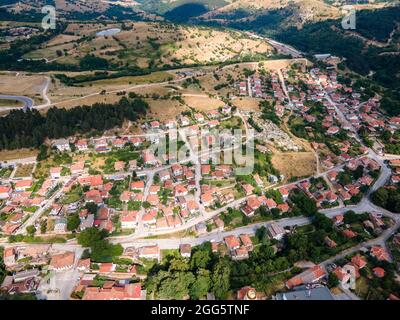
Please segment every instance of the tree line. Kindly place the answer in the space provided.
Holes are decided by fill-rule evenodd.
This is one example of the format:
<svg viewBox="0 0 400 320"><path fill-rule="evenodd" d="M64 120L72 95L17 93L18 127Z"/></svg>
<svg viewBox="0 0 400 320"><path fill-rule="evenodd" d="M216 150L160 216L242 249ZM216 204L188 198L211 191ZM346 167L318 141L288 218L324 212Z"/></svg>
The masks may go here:
<svg viewBox="0 0 400 320"><path fill-rule="evenodd" d="M13 110L6 116L0 119L0 150L7 149L9 150L23 148L37 148L42 145L46 138L53 139L64 138L79 133L81 134L93 131L97 131L101 132L122 125L124 120L136 121L140 117L146 114L148 107L147 102L139 98L130 99L124 96L120 101L114 104L98 103L91 106L82 106L70 109L60 109L53 107L44 115L40 114L36 109L26 111L20 110Z"/></svg>

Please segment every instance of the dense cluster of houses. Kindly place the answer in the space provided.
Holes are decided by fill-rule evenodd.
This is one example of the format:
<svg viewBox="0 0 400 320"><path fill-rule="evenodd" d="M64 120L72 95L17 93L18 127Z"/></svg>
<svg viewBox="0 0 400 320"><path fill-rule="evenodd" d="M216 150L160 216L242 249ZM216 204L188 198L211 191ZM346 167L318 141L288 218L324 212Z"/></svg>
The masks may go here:
<svg viewBox="0 0 400 320"><path fill-rule="evenodd" d="M247 77L246 81L240 81L234 85L237 87L239 91L239 96L247 96L257 98L267 98L268 96L266 92L266 80L265 76L262 76L257 73Z"/></svg>
<svg viewBox="0 0 400 320"><path fill-rule="evenodd" d="M47 200L51 195L58 185L57 179L53 179L51 178L44 180L39 189L35 191L33 189L35 182L32 178L23 178L25 179L8 181L0 185L0 201L2 201L0 212L3 215L7 218L0 220L0 229L4 234L9 235L15 233L29 216L31 214L46 204Z"/></svg>
<svg viewBox="0 0 400 320"><path fill-rule="evenodd" d="M374 277L381 278L385 277L385 269L380 266L377 266L374 261L380 262L385 261L390 261L389 254L386 249L380 246L373 246L364 252L353 254L345 260L349 261L339 266L333 263L327 266L326 269L320 265L316 265L289 279L286 283L287 289L292 290L288 293L284 293L291 295L291 292L295 294L298 289L296 288L304 288L305 285L325 285L327 281L329 272L335 275L341 288L345 290L355 290L357 281L360 277L360 270L367 267L370 268ZM365 254L370 255L368 256L374 259L369 259Z"/></svg>
<svg viewBox="0 0 400 320"><path fill-rule="evenodd" d="M43 280L48 272L61 272L71 270L75 267L75 253L70 251L61 251L53 249L50 245L29 245L23 246L11 246L4 249L3 256L4 265L8 271L12 272L12 275L6 276L0 288L0 290L4 291L10 294L22 294L31 293L36 294L40 284Z"/></svg>
<svg viewBox="0 0 400 320"><path fill-rule="evenodd" d="M372 173L380 170L380 165L374 160L368 157L364 156L359 158L348 160L346 162L345 168L350 174L345 175L352 178L347 184L339 179L338 179L340 174L343 173L343 170L335 170L328 172L327 176L333 187L335 193L339 196L342 201L350 201L352 198L364 193L375 181L375 177L371 176ZM355 179L352 173L360 169L358 168L363 168L356 180Z"/></svg>

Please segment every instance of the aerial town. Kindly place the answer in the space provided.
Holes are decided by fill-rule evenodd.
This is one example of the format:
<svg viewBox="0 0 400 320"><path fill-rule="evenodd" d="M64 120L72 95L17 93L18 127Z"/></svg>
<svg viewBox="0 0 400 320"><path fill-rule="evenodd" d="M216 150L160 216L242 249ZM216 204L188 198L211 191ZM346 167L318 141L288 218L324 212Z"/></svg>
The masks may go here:
<svg viewBox="0 0 400 320"><path fill-rule="evenodd" d="M358 29L344 32L339 28L341 3L317 0L309 1L271 3L276 11L270 12L263 1L196 1L197 8L185 1L102 1L85 0L42 1L10 0L0 8L0 300L70 300L203 301L222 302L300 300L319 301L400 300L400 102L398 63L399 34L397 6L385 2L360 4ZM43 4L58 6L56 25L46 27L41 12ZM371 25L370 14L383 15L380 26ZM315 35L333 41L321 47ZM320 16L315 12L314 3L326 9ZM342 44L351 36L353 46ZM189 10L201 11L187 18ZM392 68L393 74L380 72Z"/></svg>
<svg viewBox="0 0 400 320"><path fill-rule="evenodd" d="M166 122L154 120L141 124L142 134L52 140L44 160L32 159L3 163L1 173L1 224L4 265L9 272L0 288L10 294L34 294L40 299L65 299L106 300L115 299L144 300L165 295L161 288L157 290L148 278L153 266L171 258L193 265L200 253L227 257L239 265L256 262L262 250L270 250L273 257L269 273L282 272L263 291L248 284L229 292L232 299L293 299L297 296L319 299L364 299L373 298L398 299L398 286L393 282L393 292L379 284L385 278L395 282L397 260L400 244L400 217L372 202L369 196L380 188L395 188L400 179L399 159L384 155L375 132L380 129L397 130L399 123L379 112L379 99L375 98L360 102L360 94L339 82L335 72L291 64L288 68L261 77L256 73L231 88L240 96L256 96L269 101L275 116L270 120L264 109L259 112L242 111L228 102L222 107L205 112L193 108ZM273 149L298 153L304 147L301 140L281 128L275 117L280 121L286 116L289 126L304 139L312 138L311 147L318 161L316 174L306 177L286 177L273 168L270 158ZM256 165L250 175L236 175L237 163L224 164L221 153L239 147L250 138L254 140ZM173 139L182 154L175 156L166 149L154 153L151 147L162 145L167 137L171 149ZM368 148L358 133L363 124L374 144ZM243 135L238 142L236 136L220 134L222 130L232 131L239 130ZM313 249L298 247L302 238L313 241ZM217 299L211 291L198 298Z"/></svg>

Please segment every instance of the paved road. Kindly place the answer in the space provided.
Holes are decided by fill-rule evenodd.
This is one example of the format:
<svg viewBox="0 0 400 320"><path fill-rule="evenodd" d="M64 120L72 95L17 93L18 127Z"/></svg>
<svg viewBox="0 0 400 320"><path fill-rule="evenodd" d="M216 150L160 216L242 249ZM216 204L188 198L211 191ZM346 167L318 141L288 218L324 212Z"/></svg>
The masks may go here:
<svg viewBox="0 0 400 320"><path fill-rule="evenodd" d="M2 107L1 110L5 110L22 109L30 109L33 107L34 103L34 102L31 98L24 96L3 95L2 95L0 93L0 99L9 100L16 100L21 102L25 105L22 107L11 107L13 106L7 107Z"/></svg>
<svg viewBox="0 0 400 320"><path fill-rule="evenodd" d="M303 57L303 53L300 51L288 45L277 41L251 32L247 32L251 37L262 40L266 40L269 44L278 50L286 54L289 54L293 56L293 58L299 58Z"/></svg>

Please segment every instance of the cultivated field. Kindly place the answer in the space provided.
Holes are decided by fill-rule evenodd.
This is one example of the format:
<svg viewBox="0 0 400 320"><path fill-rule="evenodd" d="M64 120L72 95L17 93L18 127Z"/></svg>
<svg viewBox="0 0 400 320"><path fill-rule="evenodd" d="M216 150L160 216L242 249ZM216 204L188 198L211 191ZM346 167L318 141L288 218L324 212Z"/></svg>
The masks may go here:
<svg viewBox="0 0 400 320"><path fill-rule="evenodd" d="M31 176L35 165L33 164L28 164L24 165L20 165L18 166L14 175L15 178L20 178L27 177Z"/></svg>

